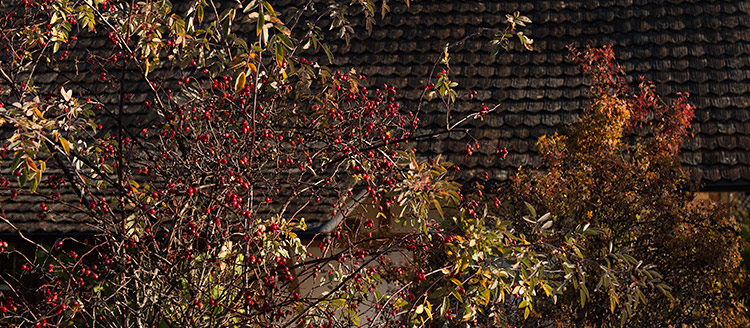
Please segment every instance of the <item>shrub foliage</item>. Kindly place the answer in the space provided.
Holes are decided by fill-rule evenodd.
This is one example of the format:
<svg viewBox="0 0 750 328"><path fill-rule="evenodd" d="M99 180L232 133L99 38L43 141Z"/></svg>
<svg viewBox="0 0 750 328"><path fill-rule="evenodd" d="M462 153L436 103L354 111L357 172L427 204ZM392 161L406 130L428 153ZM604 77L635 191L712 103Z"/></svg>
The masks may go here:
<svg viewBox="0 0 750 328"><path fill-rule="evenodd" d="M14 244L0 242L0 252L22 262L20 270L0 273L0 326L9 327L351 327L558 325L644 325L648 323L745 324L741 297L732 288L740 279L736 222L711 205L689 204L677 158L680 143L687 137L692 110L684 97L665 105L646 82L635 96L627 92L610 49L586 51L576 57L592 81L592 103L582 112L582 122L569 137L551 136L538 141L546 170L520 173L497 197L480 185L463 186L452 179L457 166L437 158L421 159L409 148L412 141L456 131L463 122L490 114L499 107L484 107L437 132L421 132L416 110L400 107L394 87L363 88L364 77L353 70L331 69L327 38L348 39L353 31L350 17L360 17L368 30L378 14L387 14L387 2L308 1L295 8L276 8L268 1L192 1L174 8L169 1L0 1L0 122L3 128L2 203L32 198L42 221L54 217L80 221L95 233L87 237L63 237L51 244L40 243L20 228L18 218L1 213L0 220L17 235ZM450 77L449 44L422 97L450 107L475 93L459 91ZM494 35L493 46L506 49L514 38L529 50L533 41L515 29L531 21L516 12ZM35 253L15 248L22 243L33 245Z"/></svg>

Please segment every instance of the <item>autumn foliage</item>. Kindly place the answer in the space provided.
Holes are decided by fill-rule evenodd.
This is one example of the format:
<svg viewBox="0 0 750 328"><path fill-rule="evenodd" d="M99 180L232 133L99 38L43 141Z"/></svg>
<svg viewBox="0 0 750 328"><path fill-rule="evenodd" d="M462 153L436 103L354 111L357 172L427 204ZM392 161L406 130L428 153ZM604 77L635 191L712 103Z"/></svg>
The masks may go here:
<svg viewBox="0 0 750 328"><path fill-rule="evenodd" d="M622 321L627 326L689 325L694 326L744 326L748 325L743 291L735 288L747 277L740 266L742 244L737 224L726 207L692 200L691 183L680 166L679 148L689 136L693 109L685 93L668 102L655 94L654 85L644 80L633 92L628 88L622 71L616 62L611 47L574 52L573 57L589 78L591 103L581 112L579 123L566 135L554 135L541 138L537 144L543 159L543 171L524 171L514 178L505 200L509 206L504 213L518 213L520 202L527 201L539 209L557 214L558 235L550 236L552 240L562 238L566 232L581 224L597 226L604 232L586 244L583 254L594 261L589 265L608 267L609 263L596 260L614 250L626 250L638 259L641 266L652 266L669 288L670 296L653 291L647 292L640 278L620 281L610 289L602 288L601 280L588 278L585 285L594 292L590 301L572 302L580 296L578 290L564 293L570 301L543 306L541 319L553 319L559 326L582 325L607 326ZM625 306L626 318L612 309ZM635 288L638 292L628 295Z"/></svg>
<svg viewBox="0 0 750 328"><path fill-rule="evenodd" d="M18 269L0 272L0 327L433 327L559 325L735 324L744 325L742 298L733 288L743 277L739 267L739 244L733 219L710 204L690 204L678 158L679 145L688 137L692 109L684 96L666 105L645 82L635 94L628 91L610 49L588 50L575 56L592 82L591 104L582 111L581 122L567 137L556 135L538 141L545 165L542 171L522 172L498 192L472 182L462 185L452 179L459 167L437 158L421 158L411 147L413 142L456 131L463 122L491 114L500 107L480 106L464 118L447 117L445 130L421 132L416 109L402 107L393 86L362 87L367 78L353 69L331 68L327 38L348 38L353 28L349 18L360 15L368 28L375 20L376 2L312 1L298 8L276 8L268 1L217 2L200 0L173 7L169 1L0 1L0 124L3 128L2 203L35 198L40 221L52 217L74 220L94 232L84 236L65 236L46 244L25 233L16 217L1 213L0 222L15 234L12 243L0 242L0 255L20 264ZM442 102L449 114L454 104L476 93L456 91L447 46L424 90L424 101ZM495 46L503 48L516 38L528 49L533 41L515 29L531 21L518 13L507 15L508 25L495 31ZM55 72L56 78L43 83L39 72ZM71 75L65 68L72 63L81 70ZM384 1L378 8L386 15L388 7ZM94 48L87 39L106 44ZM508 153L498 148L498 161Z"/></svg>

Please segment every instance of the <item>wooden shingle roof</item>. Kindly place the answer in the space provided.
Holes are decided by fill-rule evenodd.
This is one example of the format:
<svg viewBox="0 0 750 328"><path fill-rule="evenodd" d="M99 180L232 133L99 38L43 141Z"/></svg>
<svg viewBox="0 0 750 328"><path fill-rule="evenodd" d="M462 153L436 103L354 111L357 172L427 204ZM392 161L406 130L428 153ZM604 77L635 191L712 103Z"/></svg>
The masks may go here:
<svg viewBox="0 0 750 328"><path fill-rule="evenodd" d="M369 77L365 83L376 88L385 84L396 86L402 106L415 109L432 68L447 43L463 42L451 49L451 77L460 84L458 90L476 90L473 101L459 101L452 115L454 121L484 105L501 104L501 110L489 114L482 120L469 120L461 127L472 128L471 137L459 131L416 143L414 147L424 156L440 155L462 167L463 179L487 178L497 181L505 180L515 168L539 163L534 144L540 136L560 131L577 121L579 110L585 106L588 87L579 69L567 59L567 46L599 46L611 44L630 81L636 81L641 76L654 81L660 94L669 98L679 92L689 92L691 101L697 108L693 125L695 137L683 146L682 161L687 170L708 188L719 189L733 188L750 189L750 1L692 0L664 0L424 1L412 0L409 7L397 1L390 1L391 12L377 22L370 35L357 34L348 45L342 41L334 44L334 67L353 67ZM93 232L96 228L84 225L81 214L40 217L39 199L26 195L0 205L26 231L45 233ZM483 28L504 28L506 15L516 11L531 18L533 22L525 33L535 40L534 51L526 51L516 44L512 50L493 56L489 44L491 33L484 33L477 37L466 38ZM41 72L36 79L37 85L58 84L67 80L96 81L95 67L82 62L57 72ZM423 133L445 129L446 110L435 101L423 104L419 116ZM147 85L133 81L131 98L124 110L136 122L146 97ZM71 52L111 47L101 36L71 42ZM117 102L117 91L99 82L95 91L106 102ZM474 144L473 137L483 145L470 156L465 155L467 144ZM293 4L298 0L282 0L275 4L279 9ZM502 161L494 151L505 147L509 154ZM50 212L66 211L56 205L50 205ZM329 207L315 217L326 218ZM75 195L61 195L72 202ZM9 229L0 225L0 233Z"/></svg>
<svg viewBox="0 0 750 328"><path fill-rule="evenodd" d="M412 1L410 7L395 3L391 4L392 11L376 24L371 35L361 35L349 44L338 44L334 65L355 67L368 76L368 82L375 86L385 83L396 86L405 105L415 108L432 67L447 43L455 43L484 28L503 28L507 13L519 11L533 20L526 33L535 40L534 51L522 51L520 46L492 57L490 45L491 33L468 39L450 51L451 75L461 89L477 91L473 102L461 102L452 115L456 119L485 104L502 103L501 111L489 114L483 121L473 120L463 126L473 128L472 134L483 146L472 156L465 156L464 151L472 139L461 133L454 133L417 144L417 149L426 155L441 153L450 161L461 164L467 177L481 177L486 172L491 179L505 179L509 171L521 166L537 164L534 144L538 137L560 130L576 121L578 111L585 105L587 87L579 69L566 58L569 44L578 47L612 45L631 83L641 76L656 83L658 92L665 97L673 97L679 92L690 92L690 100L697 108L693 123L695 136L683 148L683 165L707 187L750 187L750 1L676 0L591 0L555 1ZM444 107L434 103L422 107L420 118L424 129L436 131L445 127L446 115ZM505 160L499 160L494 151L506 147L509 153Z"/></svg>

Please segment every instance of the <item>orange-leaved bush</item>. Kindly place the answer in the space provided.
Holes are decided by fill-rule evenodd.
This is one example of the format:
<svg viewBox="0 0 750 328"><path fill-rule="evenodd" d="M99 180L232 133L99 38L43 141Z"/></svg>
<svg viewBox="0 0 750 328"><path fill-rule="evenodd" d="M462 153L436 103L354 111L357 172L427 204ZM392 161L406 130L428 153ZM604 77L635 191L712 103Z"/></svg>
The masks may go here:
<svg viewBox="0 0 750 328"><path fill-rule="evenodd" d="M640 277L609 284L606 276L590 277L581 283L589 290L591 299L584 302L580 291L570 289L561 296L570 300L581 298L581 302L540 303L541 321L553 320L557 326L611 326L622 324L632 327L671 326L747 326L748 319L742 293L734 288L746 277L740 266L742 244L737 223L727 210L718 205L694 200L689 178L680 165L679 148L690 135L694 107L688 103L686 93L671 101L666 101L656 94L654 85L643 80L634 92L627 87L623 71L615 60L612 47L573 52L572 56L590 80L590 103L581 111L579 122L566 134L541 137L537 144L543 166L538 170L525 170L515 176L502 194L508 219L520 211L518 204L525 200L539 210L555 213L558 230L549 240L560 239L580 225L597 226L602 233L587 241L582 251L584 257L593 260L588 265L607 268L610 262L601 260L613 251L626 250L638 259L638 267L649 267L647 277L659 276L665 284L649 291L643 289L651 286Z"/></svg>

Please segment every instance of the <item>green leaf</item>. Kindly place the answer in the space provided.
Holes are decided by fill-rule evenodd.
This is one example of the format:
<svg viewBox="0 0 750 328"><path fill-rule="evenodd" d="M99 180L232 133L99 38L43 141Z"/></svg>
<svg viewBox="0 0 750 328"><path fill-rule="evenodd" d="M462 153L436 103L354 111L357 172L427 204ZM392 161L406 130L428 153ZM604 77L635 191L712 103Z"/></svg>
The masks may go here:
<svg viewBox="0 0 750 328"><path fill-rule="evenodd" d="M23 155L26 154L22 151L18 151L12 163L11 167L11 171L16 171L18 168L22 159L23 159Z"/></svg>
<svg viewBox="0 0 750 328"><path fill-rule="evenodd" d="M29 190L31 193L35 193L37 190L39 183L41 175L42 174L36 173L35 172L33 178L29 180Z"/></svg>
<svg viewBox="0 0 750 328"><path fill-rule="evenodd" d="M436 209L440 215L443 219L445 218L444 213L439 201L437 199L433 199L433 203L434 203Z"/></svg>
<svg viewBox="0 0 750 328"><path fill-rule="evenodd" d="M613 290L610 290L609 296L610 304L610 309L611 313L614 313L615 308L618 302L617 298Z"/></svg>
<svg viewBox="0 0 750 328"><path fill-rule="evenodd" d="M463 300L459 293L455 290L452 290L451 293L451 295L455 297L459 302L463 302Z"/></svg>
<svg viewBox="0 0 750 328"><path fill-rule="evenodd" d="M489 289L483 288L480 295L481 297L481 304L485 306L489 304L490 298L490 293Z"/></svg>
<svg viewBox="0 0 750 328"><path fill-rule="evenodd" d="M586 293L584 292L584 288L580 288L579 290L580 300L581 307L584 307L586 302Z"/></svg>
<svg viewBox="0 0 750 328"><path fill-rule="evenodd" d="M270 4L270 3L266 1L262 1L263 6L266 8L271 16L276 16L275 10L273 8Z"/></svg>
<svg viewBox="0 0 750 328"><path fill-rule="evenodd" d="M475 313L474 311L468 303L464 303L463 306L462 310L463 314L462 319L463 321L467 321L473 318Z"/></svg>
<svg viewBox="0 0 750 328"><path fill-rule="evenodd" d="M662 284L655 285L659 291L666 296L672 301L676 300L675 299L669 291L666 289L669 287L663 284Z"/></svg>
<svg viewBox="0 0 750 328"><path fill-rule="evenodd" d="M536 212L534 208L530 203L526 202L524 202L529 212L532 217L536 217L537 216Z"/></svg>
<svg viewBox="0 0 750 328"><path fill-rule="evenodd" d="M29 176L28 175L28 171L24 169L21 175L17 178L20 187L23 187L27 181Z"/></svg>
<svg viewBox="0 0 750 328"><path fill-rule="evenodd" d="M322 48L324 51L328 60L329 64L332 64L333 62L333 57L332 53L329 48L328 45L322 45Z"/></svg>
<svg viewBox="0 0 750 328"><path fill-rule="evenodd" d="M260 36L260 35L264 29L265 22L265 18L263 12L262 14L262 11L258 13L258 18L256 28L256 36Z"/></svg>
<svg viewBox="0 0 750 328"><path fill-rule="evenodd" d="M199 5L197 7L196 14L198 19L198 23L201 24L202 24L203 19L204 15L204 11L203 6Z"/></svg>

